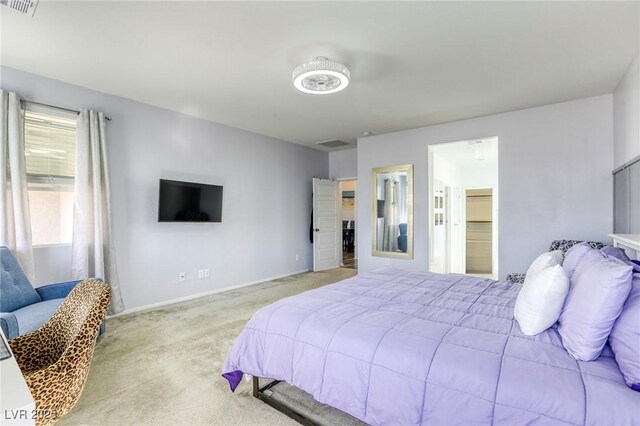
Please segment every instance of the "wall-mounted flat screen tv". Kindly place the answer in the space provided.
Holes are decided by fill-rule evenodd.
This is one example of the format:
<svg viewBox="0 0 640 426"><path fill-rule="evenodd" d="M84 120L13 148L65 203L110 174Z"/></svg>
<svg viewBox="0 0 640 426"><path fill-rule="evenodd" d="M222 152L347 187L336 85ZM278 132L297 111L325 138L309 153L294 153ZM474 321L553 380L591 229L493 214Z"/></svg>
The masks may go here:
<svg viewBox="0 0 640 426"><path fill-rule="evenodd" d="M160 179L159 190L159 203L158 222L221 222L223 191L223 186L198 183Z"/></svg>

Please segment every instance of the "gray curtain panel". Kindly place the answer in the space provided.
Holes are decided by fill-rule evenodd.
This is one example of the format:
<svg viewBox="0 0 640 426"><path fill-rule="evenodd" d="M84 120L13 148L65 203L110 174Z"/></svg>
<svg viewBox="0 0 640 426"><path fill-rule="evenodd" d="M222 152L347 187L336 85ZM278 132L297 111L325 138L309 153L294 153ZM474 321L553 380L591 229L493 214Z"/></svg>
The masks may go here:
<svg viewBox="0 0 640 426"><path fill-rule="evenodd" d="M77 142L72 255L72 276L76 279L95 277L103 278L112 288L112 299L109 312L113 314L122 311L124 307L120 289L111 229L111 209L107 151L106 119L103 113L84 109L79 114L77 124Z"/></svg>
<svg viewBox="0 0 640 426"><path fill-rule="evenodd" d="M35 277L30 214L28 197L25 152L24 131L24 119L19 96L15 92L0 91L1 100L0 107L0 245L6 246L13 252L29 280L34 281Z"/></svg>

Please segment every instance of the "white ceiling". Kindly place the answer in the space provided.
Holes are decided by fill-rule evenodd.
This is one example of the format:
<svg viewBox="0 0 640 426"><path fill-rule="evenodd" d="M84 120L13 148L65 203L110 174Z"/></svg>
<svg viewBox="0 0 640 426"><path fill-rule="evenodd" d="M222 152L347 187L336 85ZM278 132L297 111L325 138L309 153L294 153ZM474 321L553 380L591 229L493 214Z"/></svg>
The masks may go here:
<svg viewBox="0 0 640 426"><path fill-rule="evenodd" d="M41 0L33 19L1 7L1 64L304 145L335 138L353 140L366 131L378 134L612 92L640 46L640 2L317 2L51 1ZM353 80L345 92L318 97L297 92L291 82L291 70L297 65L319 54L344 63L350 68Z"/></svg>

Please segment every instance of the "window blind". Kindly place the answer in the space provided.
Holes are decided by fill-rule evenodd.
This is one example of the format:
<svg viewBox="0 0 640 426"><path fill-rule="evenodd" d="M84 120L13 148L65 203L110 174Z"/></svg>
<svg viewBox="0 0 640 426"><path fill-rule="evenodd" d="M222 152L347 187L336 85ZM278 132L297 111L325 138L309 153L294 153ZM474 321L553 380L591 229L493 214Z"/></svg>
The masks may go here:
<svg viewBox="0 0 640 426"><path fill-rule="evenodd" d="M27 174L30 180L42 180L40 178L50 178L51 183L60 178L65 180L74 177L75 173L76 129L76 120L69 118L56 116L34 111L25 110L25 145L26 167Z"/></svg>

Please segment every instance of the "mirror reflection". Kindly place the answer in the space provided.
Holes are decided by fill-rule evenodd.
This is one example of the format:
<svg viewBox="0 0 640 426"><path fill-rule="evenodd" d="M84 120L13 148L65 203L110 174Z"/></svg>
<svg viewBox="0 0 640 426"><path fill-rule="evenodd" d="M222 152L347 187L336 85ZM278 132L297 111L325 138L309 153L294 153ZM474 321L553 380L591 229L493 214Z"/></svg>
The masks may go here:
<svg viewBox="0 0 640 426"><path fill-rule="evenodd" d="M412 253L412 165L406 165L373 169L372 177L373 187L373 233L373 255L377 256L398 257L412 259Z"/></svg>

